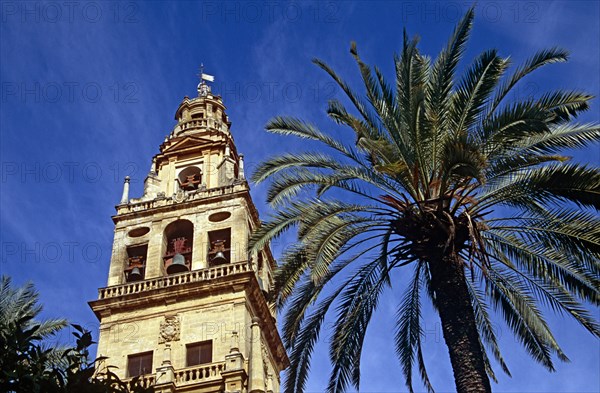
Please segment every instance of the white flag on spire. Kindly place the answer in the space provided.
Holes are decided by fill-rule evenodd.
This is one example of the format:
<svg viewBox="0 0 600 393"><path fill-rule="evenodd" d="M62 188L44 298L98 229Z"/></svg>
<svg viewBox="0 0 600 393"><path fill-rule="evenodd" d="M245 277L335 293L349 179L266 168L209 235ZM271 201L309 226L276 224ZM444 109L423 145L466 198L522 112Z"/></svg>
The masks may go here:
<svg viewBox="0 0 600 393"><path fill-rule="evenodd" d="M214 82L214 76L202 73L201 72L201 76L202 80L208 81L210 82Z"/></svg>

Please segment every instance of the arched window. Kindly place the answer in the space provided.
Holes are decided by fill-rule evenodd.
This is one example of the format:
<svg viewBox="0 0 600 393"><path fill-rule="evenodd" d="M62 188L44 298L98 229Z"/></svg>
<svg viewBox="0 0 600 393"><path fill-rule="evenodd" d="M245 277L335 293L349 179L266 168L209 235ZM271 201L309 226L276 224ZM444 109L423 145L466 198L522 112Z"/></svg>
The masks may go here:
<svg viewBox="0 0 600 393"><path fill-rule="evenodd" d="M190 270L191 266L192 251L193 245L193 224L188 220L182 219L170 223L165 229L163 238L165 253L163 257L165 270L169 274L182 273Z"/></svg>

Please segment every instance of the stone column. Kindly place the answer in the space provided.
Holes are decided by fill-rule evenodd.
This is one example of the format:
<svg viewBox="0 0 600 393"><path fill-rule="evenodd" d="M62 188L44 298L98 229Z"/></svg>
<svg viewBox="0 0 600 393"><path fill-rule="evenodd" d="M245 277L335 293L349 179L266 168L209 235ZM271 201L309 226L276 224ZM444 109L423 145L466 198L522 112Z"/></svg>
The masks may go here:
<svg viewBox="0 0 600 393"><path fill-rule="evenodd" d="M251 333L251 345L249 375L249 393L265 393L265 389L264 368L263 364L261 343L262 341L260 324L259 326L260 319L256 317L252 318Z"/></svg>

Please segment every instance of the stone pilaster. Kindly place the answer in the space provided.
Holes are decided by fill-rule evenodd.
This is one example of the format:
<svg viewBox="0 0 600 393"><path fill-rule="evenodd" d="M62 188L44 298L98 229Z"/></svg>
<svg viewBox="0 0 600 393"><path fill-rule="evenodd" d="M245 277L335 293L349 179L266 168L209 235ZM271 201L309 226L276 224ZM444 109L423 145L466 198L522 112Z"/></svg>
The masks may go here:
<svg viewBox="0 0 600 393"><path fill-rule="evenodd" d="M195 216L193 221L194 225L193 253L192 264L192 270L203 269L208 267L208 257L207 253L208 249L208 239L206 231L206 226L207 216L203 212Z"/></svg>
<svg viewBox="0 0 600 393"><path fill-rule="evenodd" d="M249 387L248 389L249 393L265 393L265 383L264 368L262 356L262 347L261 345L262 337L260 325L260 319L256 317L252 318L251 333L251 346L249 374Z"/></svg>
<svg viewBox="0 0 600 393"><path fill-rule="evenodd" d="M163 231L166 224L158 220L156 221L152 221L151 226L151 234L149 238L147 255L146 266L146 271L145 278L148 279L162 276L164 247L163 246Z"/></svg>

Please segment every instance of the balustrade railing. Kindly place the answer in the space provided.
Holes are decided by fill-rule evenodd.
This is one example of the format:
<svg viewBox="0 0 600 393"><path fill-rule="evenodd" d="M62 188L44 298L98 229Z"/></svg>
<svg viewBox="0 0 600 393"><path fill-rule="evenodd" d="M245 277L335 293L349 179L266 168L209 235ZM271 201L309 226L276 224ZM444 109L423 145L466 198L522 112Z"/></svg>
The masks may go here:
<svg viewBox="0 0 600 393"><path fill-rule="evenodd" d="M175 129L176 134L188 130L193 129L212 128L221 131L225 131L226 127L225 123L218 119L208 118L206 119L192 119L178 124Z"/></svg>
<svg viewBox="0 0 600 393"><path fill-rule="evenodd" d="M175 370L174 375L176 386L181 386L194 384L212 380L217 380L221 378L221 373L226 370L226 362L214 362L216 363L203 364ZM137 379L137 385L146 388L148 388L155 385L157 381L154 374L147 374L133 378L128 378L123 380L131 389L136 385L133 381Z"/></svg>
<svg viewBox="0 0 600 393"><path fill-rule="evenodd" d="M161 277L154 278L115 286L104 287L99 289L99 299L103 299L144 292L161 288L165 288L187 283L206 281L221 277L229 276L250 271L250 268L247 261L230 264L224 264L204 269L196 270L184 273Z"/></svg>
<svg viewBox="0 0 600 393"><path fill-rule="evenodd" d="M146 374L140 376L123 380L129 387L132 391L136 385L138 386L142 385L141 386L145 388L148 388L155 385L156 382L154 374ZM133 382L137 379L137 384Z"/></svg>
<svg viewBox="0 0 600 393"><path fill-rule="evenodd" d="M177 370L175 372L175 382L177 386L196 383L213 379L217 379L221 378L221 372L225 371L226 366L225 362L220 362L218 363L214 363L199 365Z"/></svg>
<svg viewBox="0 0 600 393"><path fill-rule="evenodd" d="M131 200L126 204L117 205L116 207L118 215L147 210L159 207L171 205L182 202L182 201L175 201L172 196L167 197L163 196L162 198L157 198L150 200ZM247 189L247 185L242 182L232 184L220 187L216 187L208 189L199 189L185 192L183 201L191 201L211 197L215 197Z"/></svg>

